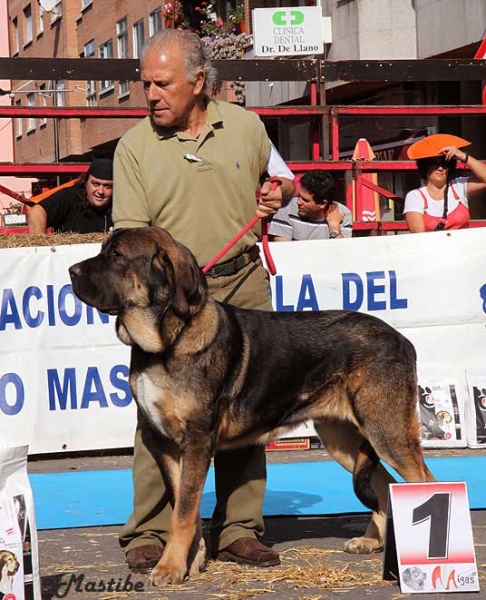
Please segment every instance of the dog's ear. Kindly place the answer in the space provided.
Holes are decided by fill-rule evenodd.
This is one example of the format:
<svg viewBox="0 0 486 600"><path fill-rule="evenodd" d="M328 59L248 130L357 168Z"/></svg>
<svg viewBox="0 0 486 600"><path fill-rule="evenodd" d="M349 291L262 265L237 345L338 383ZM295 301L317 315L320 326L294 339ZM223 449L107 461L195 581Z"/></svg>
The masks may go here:
<svg viewBox="0 0 486 600"><path fill-rule="evenodd" d="M152 262L153 270L159 273L159 285L170 291L170 299L166 298L170 303L177 316L184 320L197 312L206 301L207 293L207 286L205 278L193 255L186 247L174 241L174 246L169 248L159 248Z"/></svg>

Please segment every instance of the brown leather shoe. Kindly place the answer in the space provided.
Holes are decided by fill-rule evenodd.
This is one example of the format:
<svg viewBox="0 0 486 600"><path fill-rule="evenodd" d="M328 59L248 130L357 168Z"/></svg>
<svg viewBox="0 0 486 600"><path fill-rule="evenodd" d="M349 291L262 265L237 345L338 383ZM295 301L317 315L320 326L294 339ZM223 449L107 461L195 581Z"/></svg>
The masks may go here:
<svg viewBox="0 0 486 600"><path fill-rule="evenodd" d="M126 561L129 568L133 573L147 573L156 566L163 553L163 548L155 544L149 544L140 546L127 551L126 556Z"/></svg>
<svg viewBox="0 0 486 600"><path fill-rule="evenodd" d="M221 561L228 561L235 562L239 564L256 566L261 567L267 567L279 565L280 561L278 553L262 544L256 538L246 537L237 540L218 553L217 559Z"/></svg>

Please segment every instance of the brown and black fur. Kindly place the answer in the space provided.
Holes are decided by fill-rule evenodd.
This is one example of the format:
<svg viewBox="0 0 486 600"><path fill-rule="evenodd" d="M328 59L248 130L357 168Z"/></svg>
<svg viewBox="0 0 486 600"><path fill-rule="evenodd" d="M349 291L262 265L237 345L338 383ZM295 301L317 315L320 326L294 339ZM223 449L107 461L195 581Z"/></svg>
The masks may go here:
<svg viewBox="0 0 486 600"><path fill-rule="evenodd" d="M312 420L328 452L353 475L354 490L360 500L374 511L365 536L348 541L347 551L366 554L383 548L388 483L394 481L379 461L383 459L407 481L421 482L434 480L423 460L416 407L417 386L415 350L409 341L385 322L365 314L341 310L287 313L244 310L216 302L208 296L205 278L190 251L159 227L116 230L103 246L99 255L69 268L75 294L86 303L116 316L118 337L131 347L130 385L137 404L160 437L160 450L172 487L174 508L168 544L152 575L153 584L177 583L203 566L205 550L199 523L199 506L206 475L215 450L251 444L263 444L304 421Z"/></svg>

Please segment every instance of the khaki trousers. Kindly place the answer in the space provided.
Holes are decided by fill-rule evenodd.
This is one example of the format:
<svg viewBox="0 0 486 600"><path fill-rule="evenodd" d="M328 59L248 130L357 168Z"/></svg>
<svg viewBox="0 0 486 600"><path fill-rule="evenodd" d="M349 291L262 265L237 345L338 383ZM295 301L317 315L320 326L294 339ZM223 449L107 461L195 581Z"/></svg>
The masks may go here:
<svg viewBox="0 0 486 600"><path fill-rule="evenodd" d="M211 546L213 551L221 550L239 538L261 536L264 532L262 509L266 480L265 450L261 445L234 450L217 452L214 459L216 503L211 522ZM135 437L133 469L134 499L133 512L120 534L120 545L126 551L147 544L163 545L167 540L172 507L169 501L161 469L157 462L157 441L151 429L139 413ZM231 276L207 279L210 294L219 301L224 301L234 292L229 301L233 305L244 308L272 310L268 275L259 258Z"/></svg>

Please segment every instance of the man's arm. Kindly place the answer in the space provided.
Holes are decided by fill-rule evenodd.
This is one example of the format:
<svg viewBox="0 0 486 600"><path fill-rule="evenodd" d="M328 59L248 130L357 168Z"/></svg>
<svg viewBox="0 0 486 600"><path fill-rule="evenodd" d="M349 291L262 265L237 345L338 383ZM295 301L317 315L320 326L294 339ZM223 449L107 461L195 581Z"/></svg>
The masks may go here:
<svg viewBox="0 0 486 600"><path fill-rule="evenodd" d="M258 216L263 217L272 215L283 205L287 204L294 195L295 189L294 180L294 176L272 143L271 145L270 156L267 165L267 171L270 176L277 177L281 183L275 191L271 189L271 183L266 182L261 186L260 195L260 200L257 211Z"/></svg>
<svg viewBox="0 0 486 600"><path fill-rule="evenodd" d="M47 232L47 213L43 207L39 203L28 210L27 216L28 230L29 234L43 234Z"/></svg>
<svg viewBox="0 0 486 600"><path fill-rule="evenodd" d="M282 182L281 188L282 194L282 201L285 205L295 194L295 185L293 179L288 179L284 177L279 177Z"/></svg>
<svg viewBox="0 0 486 600"><path fill-rule="evenodd" d="M295 192L294 175L285 162L273 144L271 142L270 155L268 162L267 169L270 176L276 176L282 181L282 196L283 204L285 204L293 197Z"/></svg>
<svg viewBox="0 0 486 600"><path fill-rule="evenodd" d="M145 192L141 182L141 176L139 167L132 154L122 138L117 145L114 155L113 203L112 213L112 217L115 229L126 227L132 228L146 226L151 223L151 219L148 210Z"/></svg>
<svg viewBox="0 0 486 600"><path fill-rule="evenodd" d="M293 240L290 238L279 236L272 236L272 241L280 242L291 241Z"/></svg>

